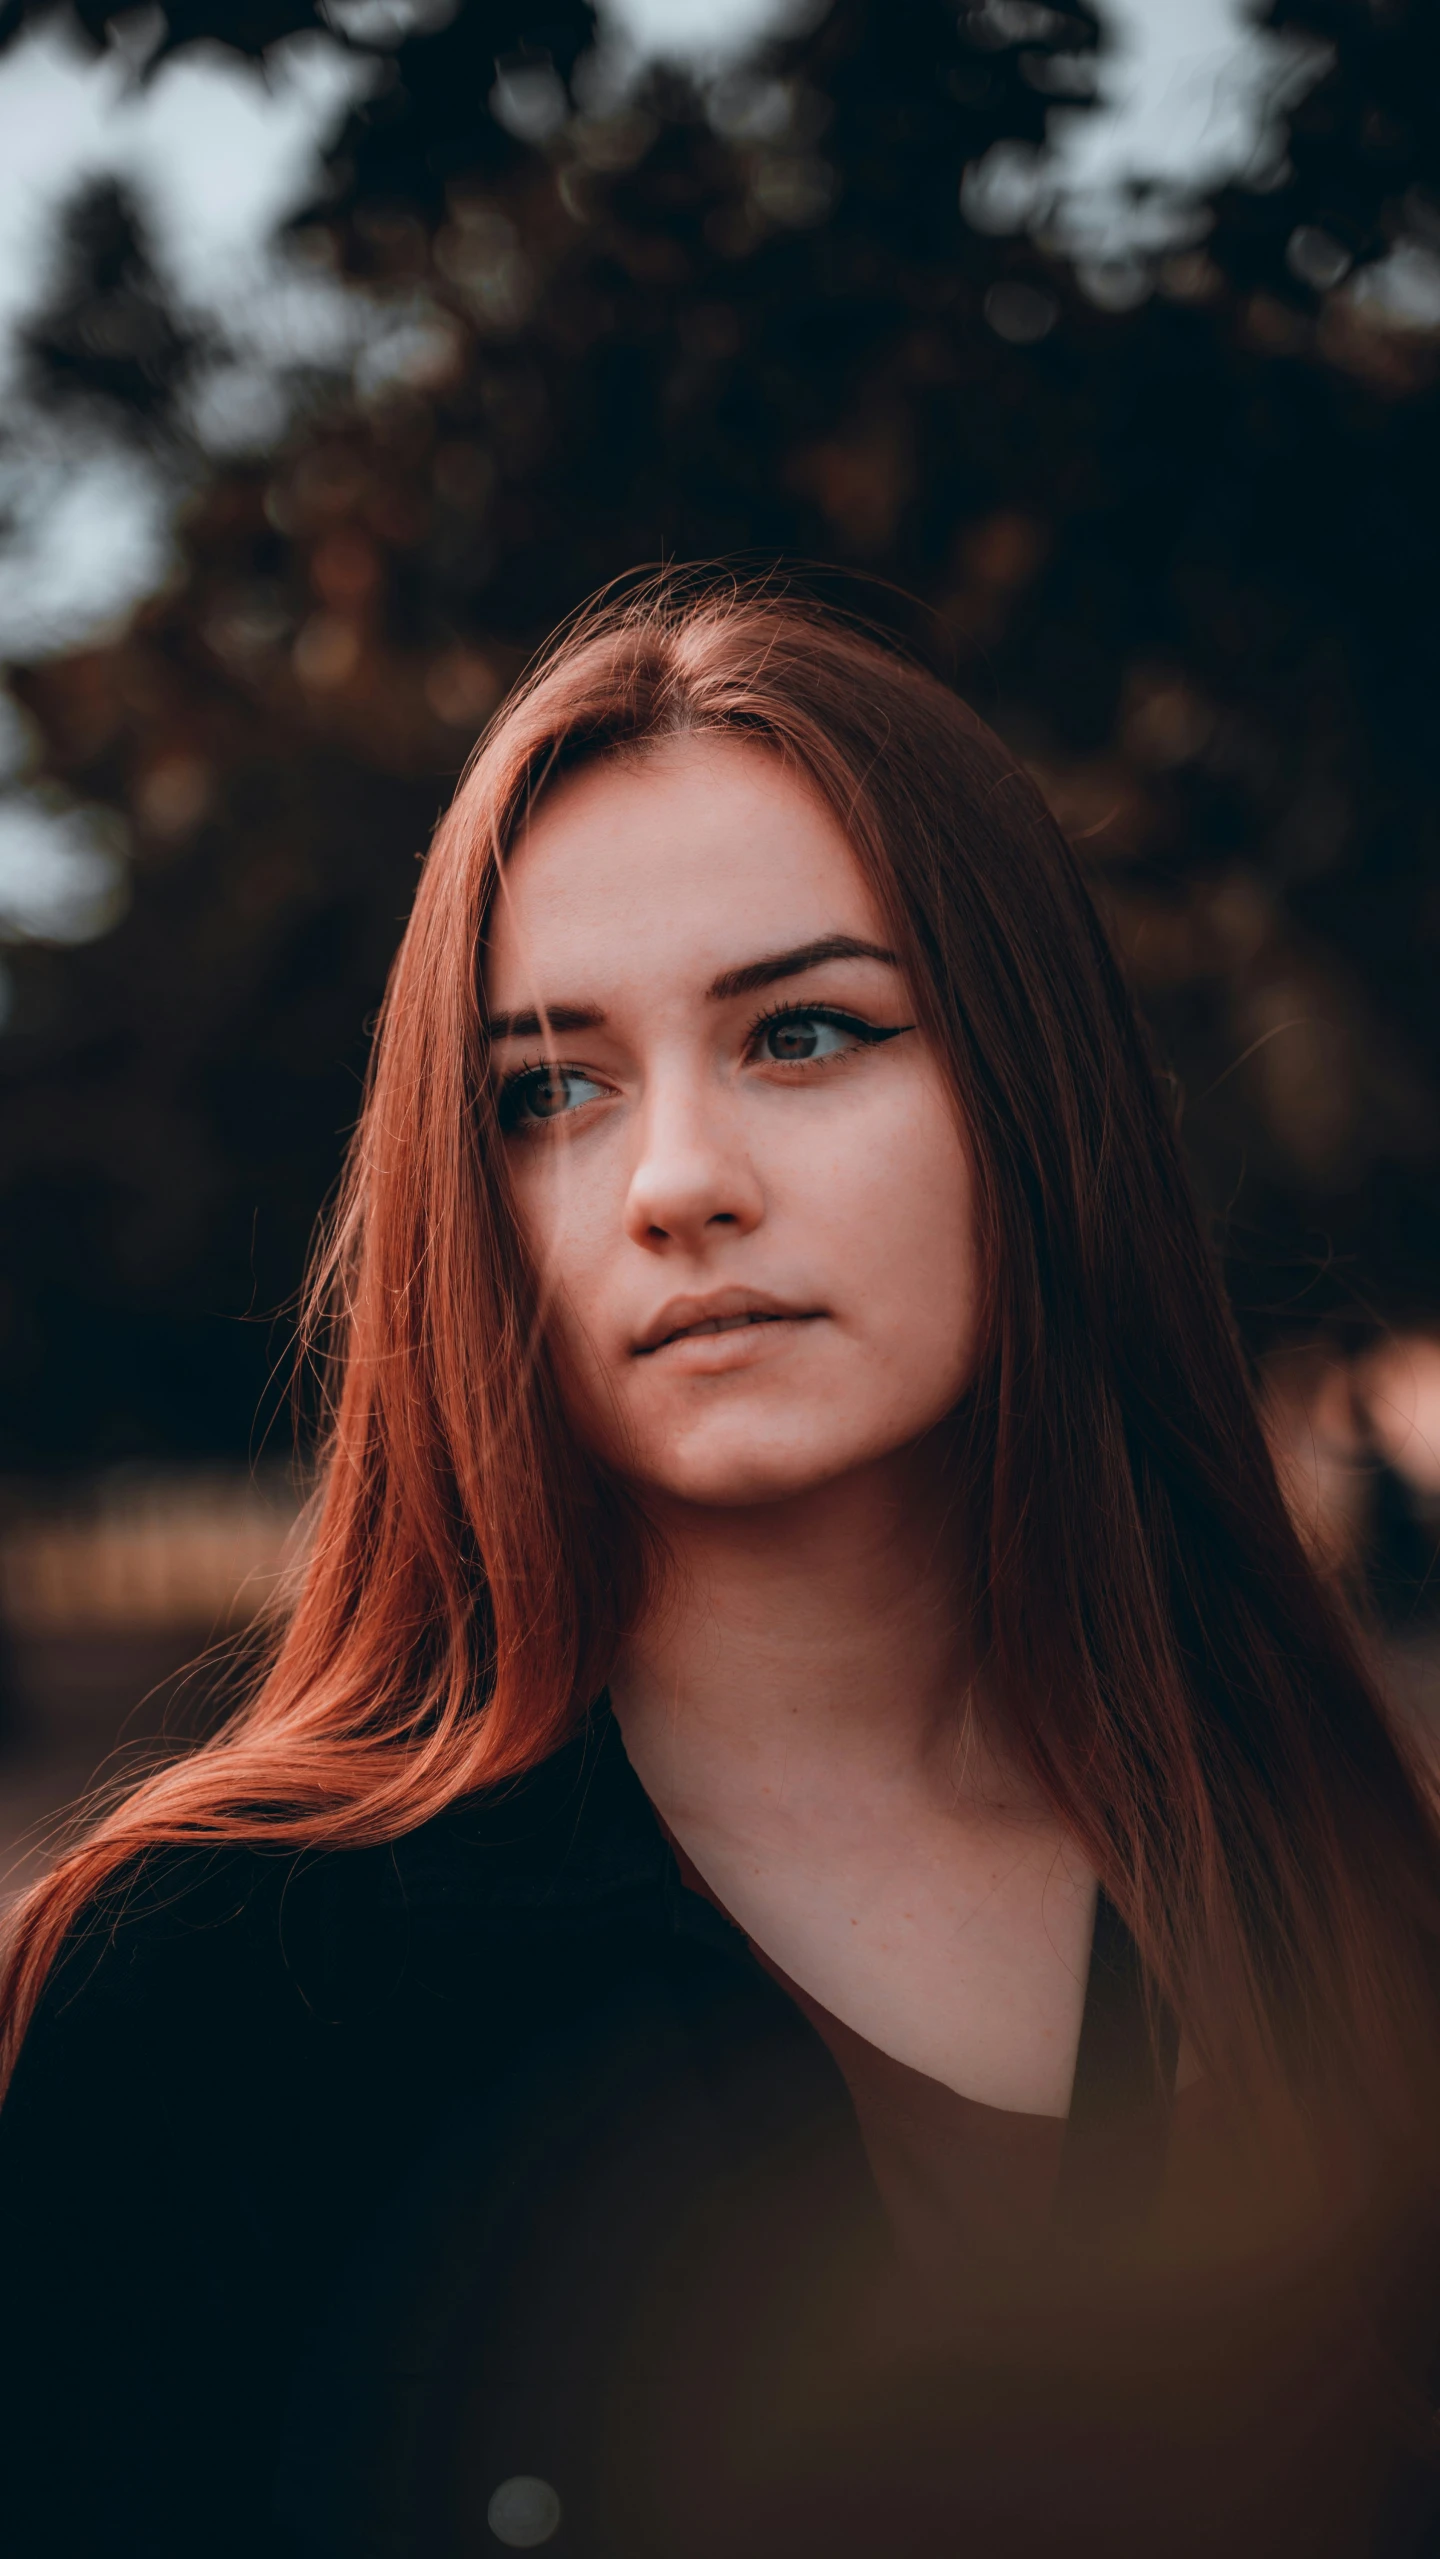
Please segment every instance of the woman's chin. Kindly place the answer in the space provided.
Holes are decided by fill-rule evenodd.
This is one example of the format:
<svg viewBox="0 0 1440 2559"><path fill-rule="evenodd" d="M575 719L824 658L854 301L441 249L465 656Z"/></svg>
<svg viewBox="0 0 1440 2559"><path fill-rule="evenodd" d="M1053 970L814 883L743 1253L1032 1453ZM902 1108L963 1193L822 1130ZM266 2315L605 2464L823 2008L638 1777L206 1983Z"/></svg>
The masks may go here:
<svg viewBox="0 0 1440 2559"><path fill-rule="evenodd" d="M639 1490L661 1502L696 1508L737 1509L774 1506L806 1497L867 1463L877 1452L840 1441L833 1431L773 1445L751 1434L740 1441L730 1433L700 1434L692 1442L675 1442L643 1455L631 1472Z"/></svg>

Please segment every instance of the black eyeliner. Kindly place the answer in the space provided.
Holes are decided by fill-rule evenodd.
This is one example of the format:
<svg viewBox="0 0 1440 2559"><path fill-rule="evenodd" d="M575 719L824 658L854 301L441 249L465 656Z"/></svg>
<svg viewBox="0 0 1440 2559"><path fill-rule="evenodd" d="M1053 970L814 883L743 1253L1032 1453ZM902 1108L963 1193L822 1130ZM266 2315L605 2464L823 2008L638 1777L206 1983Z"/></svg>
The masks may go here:
<svg viewBox="0 0 1440 2559"><path fill-rule="evenodd" d="M780 1022L813 1020L828 1022L851 1033L867 1045L879 1045L914 1028L913 1024L881 1026L868 1022L840 1007L819 1003L808 1004L776 1003L764 1009L752 1022L747 1038L747 1045L752 1044L760 1032Z"/></svg>

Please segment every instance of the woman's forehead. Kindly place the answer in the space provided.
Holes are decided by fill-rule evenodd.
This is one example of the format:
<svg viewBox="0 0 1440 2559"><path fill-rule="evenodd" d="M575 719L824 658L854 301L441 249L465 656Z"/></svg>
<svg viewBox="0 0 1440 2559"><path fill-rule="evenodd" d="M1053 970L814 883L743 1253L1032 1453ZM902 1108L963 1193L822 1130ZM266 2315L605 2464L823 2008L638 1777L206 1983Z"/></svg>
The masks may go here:
<svg viewBox="0 0 1440 2559"><path fill-rule="evenodd" d="M545 997L561 1001L605 980L669 977L702 987L767 951L788 950L831 935L883 943L884 931L869 886L836 817L778 756L747 741L699 736L674 740L645 758L599 763L566 780L541 806L503 868L491 916L484 972L490 1008L508 1011L530 999L538 974Z"/></svg>

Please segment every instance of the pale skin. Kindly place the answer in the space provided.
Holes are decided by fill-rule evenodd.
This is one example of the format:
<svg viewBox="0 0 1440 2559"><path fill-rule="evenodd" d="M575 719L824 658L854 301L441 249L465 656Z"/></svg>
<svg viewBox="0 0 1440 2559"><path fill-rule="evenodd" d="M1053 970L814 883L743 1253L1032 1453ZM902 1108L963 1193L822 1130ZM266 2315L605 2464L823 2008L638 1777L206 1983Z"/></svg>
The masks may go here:
<svg viewBox="0 0 1440 2559"><path fill-rule="evenodd" d="M736 739L680 738L631 760L588 767L544 798L508 863L486 954L485 987L516 1207L542 1281L572 1428L627 1480L661 1534L671 1569L619 1661L610 1691L628 1755L656 1809L724 1907L783 1973L873 2045L967 2097L995 2108L1060 2117L1069 2106L1093 1918L1094 1878L1014 1768L972 1668L947 1486L949 1423L969 1380L979 1315L969 1156L960 1116L860 867L836 818L772 752Z"/></svg>

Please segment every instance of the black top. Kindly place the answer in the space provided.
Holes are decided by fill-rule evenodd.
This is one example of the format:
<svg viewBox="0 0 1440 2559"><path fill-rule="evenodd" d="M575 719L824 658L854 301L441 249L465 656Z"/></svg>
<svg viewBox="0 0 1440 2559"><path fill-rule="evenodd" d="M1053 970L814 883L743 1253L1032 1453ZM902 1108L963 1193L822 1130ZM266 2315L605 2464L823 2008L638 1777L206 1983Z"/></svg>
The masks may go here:
<svg viewBox="0 0 1440 2559"><path fill-rule="evenodd" d="M1257 2377L1230 2322L1130 2289L1164 2129L1129 1942L1102 1905L1053 2262L1043 2299L958 2304L951 2334L911 2335L846 2087L821 2040L719 1912L686 1888L607 1715L541 1769L384 1847L306 1856L233 1850L163 1853L77 1933L46 1991L0 2120L0 2258L6 2270L0 2461L9 2559L302 2559L445 2559L544 2542L566 2559L842 2559L1050 2553L1193 2551L1395 2552L1432 2549L1429 2492L1341 2361L1348 2426L1335 2425L1335 2356L1311 2392L1304 2439L1247 2466ZM1289 2407L1284 2322L1262 2337L1262 2377Z"/></svg>

